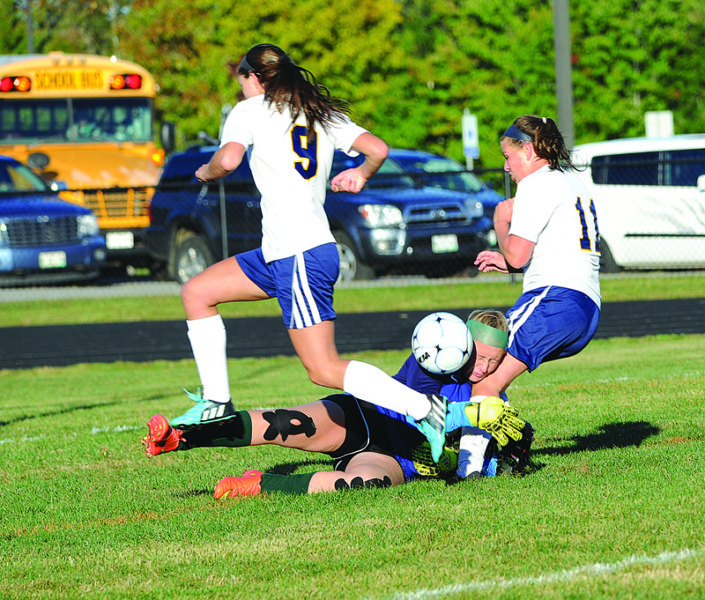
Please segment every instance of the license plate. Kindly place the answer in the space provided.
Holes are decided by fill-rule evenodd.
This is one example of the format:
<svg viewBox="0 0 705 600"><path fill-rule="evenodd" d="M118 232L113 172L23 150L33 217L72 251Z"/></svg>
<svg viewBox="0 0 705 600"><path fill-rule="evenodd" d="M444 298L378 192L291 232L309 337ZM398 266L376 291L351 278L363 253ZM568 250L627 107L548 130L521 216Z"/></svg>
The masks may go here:
<svg viewBox="0 0 705 600"><path fill-rule="evenodd" d="M123 249L130 249L134 247L134 234L131 232L108 232L106 235L106 244L107 248L112 250Z"/></svg>
<svg viewBox="0 0 705 600"><path fill-rule="evenodd" d="M459 248L458 240L456 234L446 234L442 235L435 235L431 237L432 253L444 253L457 252Z"/></svg>
<svg viewBox="0 0 705 600"><path fill-rule="evenodd" d="M51 252L43 252L38 255L38 264L40 269L60 268L64 268L68 265L65 251L53 251Z"/></svg>

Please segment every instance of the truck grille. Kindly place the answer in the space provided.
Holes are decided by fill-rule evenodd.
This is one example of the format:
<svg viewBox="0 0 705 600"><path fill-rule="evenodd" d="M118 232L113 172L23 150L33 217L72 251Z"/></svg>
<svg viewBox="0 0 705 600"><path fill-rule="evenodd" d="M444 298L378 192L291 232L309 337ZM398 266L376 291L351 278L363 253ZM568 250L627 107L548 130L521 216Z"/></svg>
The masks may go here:
<svg viewBox="0 0 705 600"><path fill-rule="evenodd" d="M32 216L34 217L14 218L4 219L5 233L10 247L21 248L25 247L40 246L63 245L69 243L74 243L78 241L78 233L77 220L75 216L58 217L40 216Z"/></svg>
<svg viewBox="0 0 705 600"><path fill-rule="evenodd" d="M419 205L408 208L405 217L406 222L411 225L418 225L431 224L436 225L440 223L444 223L453 224L467 222L468 218L462 208L457 204L425 206Z"/></svg>
<svg viewBox="0 0 705 600"><path fill-rule="evenodd" d="M120 188L101 190L75 190L84 205L91 209L98 218L141 217L148 217L148 207L154 192L154 188Z"/></svg>

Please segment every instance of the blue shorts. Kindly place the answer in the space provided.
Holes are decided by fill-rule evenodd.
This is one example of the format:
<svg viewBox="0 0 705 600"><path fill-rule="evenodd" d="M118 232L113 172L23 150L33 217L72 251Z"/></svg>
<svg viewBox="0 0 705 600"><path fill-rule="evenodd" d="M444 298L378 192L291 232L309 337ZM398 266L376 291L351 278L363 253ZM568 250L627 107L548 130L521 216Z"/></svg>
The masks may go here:
<svg viewBox="0 0 705 600"><path fill-rule="evenodd" d="M590 297L581 292L563 287L549 286L523 293L506 315L509 322L509 332L508 353L528 366L529 371L536 369L541 363L575 355L583 349L593 337L597 329L601 310Z"/></svg>
<svg viewBox="0 0 705 600"><path fill-rule="evenodd" d="M333 307L333 297L334 285L339 275L339 256L336 243L328 243L292 256L266 263L260 248L236 255L238 263L245 275L271 298L277 298L282 311L283 320L288 329L302 329L337 317Z"/></svg>

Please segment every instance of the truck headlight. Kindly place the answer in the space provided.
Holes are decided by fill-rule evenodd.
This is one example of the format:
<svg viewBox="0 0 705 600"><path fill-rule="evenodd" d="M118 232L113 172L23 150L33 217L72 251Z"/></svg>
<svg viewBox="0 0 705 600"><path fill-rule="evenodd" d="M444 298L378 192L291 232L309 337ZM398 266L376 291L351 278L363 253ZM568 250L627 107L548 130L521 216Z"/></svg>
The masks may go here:
<svg viewBox="0 0 705 600"><path fill-rule="evenodd" d="M382 204L366 204L359 207L358 209L363 218L372 226L396 226L403 222L403 218L401 210L395 206Z"/></svg>
<svg viewBox="0 0 705 600"><path fill-rule="evenodd" d="M92 214L82 215L77 217L77 229L79 238L88 237L98 235L99 231L98 222L96 216Z"/></svg>
<svg viewBox="0 0 705 600"><path fill-rule="evenodd" d="M484 213L484 207L482 203L478 200L471 198L467 198L465 201L465 205L468 212L471 218L474 219L481 218Z"/></svg>

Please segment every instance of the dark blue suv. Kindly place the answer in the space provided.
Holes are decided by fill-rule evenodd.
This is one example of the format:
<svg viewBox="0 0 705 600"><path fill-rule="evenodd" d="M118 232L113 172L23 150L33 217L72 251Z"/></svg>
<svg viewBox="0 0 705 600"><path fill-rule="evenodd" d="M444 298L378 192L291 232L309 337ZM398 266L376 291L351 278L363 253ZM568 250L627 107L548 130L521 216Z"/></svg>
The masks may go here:
<svg viewBox="0 0 705 600"><path fill-rule="evenodd" d="M341 256L341 280L368 279L385 274L423 274L430 277L440 277L463 271L472 265L477 253L488 246L487 238L493 222L485 216L482 202L472 194L417 185L394 161L387 161L359 194L329 192L324 206ZM166 165L151 204L151 225L145 233L145 244L155 262L153 271L182 283L223 257L254 248L261 244L261 221L260 198L246 162L222 181L206 185L198 183L193 172L212 157L215 147L201 147L173 155ZM335 153L332 175L357 163L362 158L352 158L341 152Z"/></svg>
<svg viewBox="0 0 705 600"><path fill-rule="evenodd" d="M417 185L439 188L464 192L471 195L483 204L486 217L493 221L495 209L498 203L504 200L504 196L497 192L458 162L448 157L428 152L410 149L391 149L387 161L391 161L400 166L402 170L413 177ZM491 230L489 240L491 247L496 245L496 233Z"/></svg>
<svg viewBox="0 0 705 600"><path fill-rule="evenodd" d="M106 241L100 234L96 216L87 208L64 201L38 176L27 166L10 157L0 155L0 286L29 285L87 280L97 278L106 258Z"/></svg>

